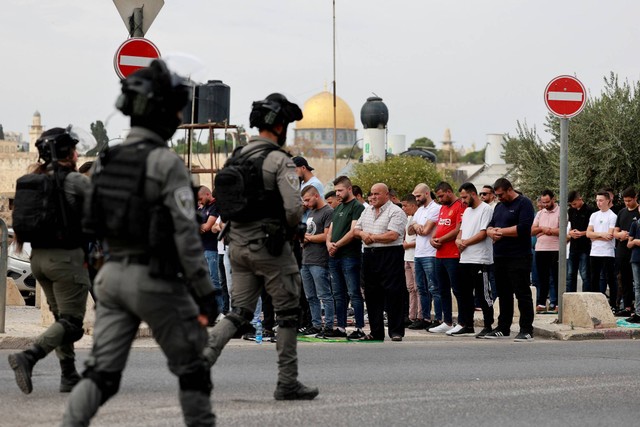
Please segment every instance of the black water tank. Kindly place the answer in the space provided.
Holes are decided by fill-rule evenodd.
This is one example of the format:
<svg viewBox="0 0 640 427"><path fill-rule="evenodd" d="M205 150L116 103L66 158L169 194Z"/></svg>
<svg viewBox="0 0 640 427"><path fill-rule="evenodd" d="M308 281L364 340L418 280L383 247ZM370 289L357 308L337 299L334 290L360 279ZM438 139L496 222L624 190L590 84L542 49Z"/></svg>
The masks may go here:
<svg viewBox="0 0 640 427"><path fill-rule="evenodd" d="M225 121L229 122L230 102L230 87L219 80L209 80L207 83L199 86L197 92L197 102L198 104L196 117L199 123L215 122L220 123Z"/></svg>
<svg viewBox="0 0 640 427"><path fill-rule="evenodd" d="M365 129L369 128L373 129L377 128L384 129L388 122L389 115L387 106L383 103L381 98L377 97L369 97L361 110L361 121Z"/></svg>

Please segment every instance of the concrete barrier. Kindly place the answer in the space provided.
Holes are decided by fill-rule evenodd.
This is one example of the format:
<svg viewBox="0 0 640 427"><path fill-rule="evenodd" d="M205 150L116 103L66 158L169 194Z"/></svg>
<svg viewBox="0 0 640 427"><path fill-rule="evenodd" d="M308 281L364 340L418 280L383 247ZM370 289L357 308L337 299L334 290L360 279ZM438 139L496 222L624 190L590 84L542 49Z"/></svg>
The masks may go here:
<svg viewBox="0 0 640 427"><path fill-rule="evenodd" d="M576 327L594 329L617 328L616 321L605 295L598 292L572 292L563 294L562 319L562 323Z"/></svg>
<svg viewBox="0 0 640 427"><path fill-rule="evenodd" d="M6 306L24 306L25 302L15 282L12 278L6 277Z"/></svg>

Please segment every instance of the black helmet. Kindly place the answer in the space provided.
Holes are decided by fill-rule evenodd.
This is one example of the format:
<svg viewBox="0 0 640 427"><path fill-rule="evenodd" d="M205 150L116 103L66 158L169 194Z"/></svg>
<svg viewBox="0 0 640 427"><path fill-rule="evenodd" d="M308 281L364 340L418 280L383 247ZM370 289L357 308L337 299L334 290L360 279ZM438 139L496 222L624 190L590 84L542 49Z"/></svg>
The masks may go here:
<svg viewBox="0 0 640 427"><path fill-rule="evenodd" d="M264 129L273 131L274 126L281 124L284 128L280 134L277 134L279 144L283 145L286 138L286 132L288 124L302 119L303 115L298 105L287 100L285 96L279 93L273 93L263 100L253 102L250 117L250 127L256 127L260 130Z"/></svg>
<svg viewBox="0 0 640 427"><path fill-rule="evenodd" d="M39 154L39 159L43 160L46 163L50 163L53 159L51 146L54 146L55 160L67 159L78 142L78 139L75 138L70 134L71 124L66 129L57 127L48 130L42 133L42 134L35 144Z"/></svg>
<svg viewBox="0 0 640 427"><path fill-rule="evenodd" d="M156 59L148 67L140 69L121 81L122 93L116 101L116 107L126 115L131 116L131 125L146 127L156 132L166 139L172 136L180 122L178 114L189 101L191 96L191 88L184 79L170 71L162 60Z"/></svg>

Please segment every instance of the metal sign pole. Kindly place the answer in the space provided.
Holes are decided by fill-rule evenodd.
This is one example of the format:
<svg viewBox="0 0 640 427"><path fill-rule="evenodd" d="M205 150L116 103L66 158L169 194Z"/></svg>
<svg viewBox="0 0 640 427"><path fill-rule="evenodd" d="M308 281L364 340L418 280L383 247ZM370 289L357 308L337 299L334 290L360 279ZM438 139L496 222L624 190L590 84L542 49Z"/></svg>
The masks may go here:
<svg viewBox="0 0 640 427"><path fill-rule="evenodd" d="M558 322L562 324L563 302L563 296L566 289L567 267L567 246L566 242L568 219L568 208L567 210L568 199L568 118L560 118L560 197L558 202L560 207L559 234L559 258L557 291L558 289Z"/></svg>

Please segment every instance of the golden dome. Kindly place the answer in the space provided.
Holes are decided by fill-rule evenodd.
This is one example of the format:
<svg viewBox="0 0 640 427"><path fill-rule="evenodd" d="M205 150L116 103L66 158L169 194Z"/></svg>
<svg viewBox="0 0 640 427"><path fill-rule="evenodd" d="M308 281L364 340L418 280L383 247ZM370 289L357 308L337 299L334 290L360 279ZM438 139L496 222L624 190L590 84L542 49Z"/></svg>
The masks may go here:
<svg viewBox="0 0 640 427"><path fill-rule="evenodd" d="M307 100L304 105L303 112L303 119L296 123L296 129L332 129L334 125L333 116L333 95L327 91L323 91ZM355 125L354 116L351 109L345 101L339 97L336 97L336 128L341 129L355 129Z"/></svg>

